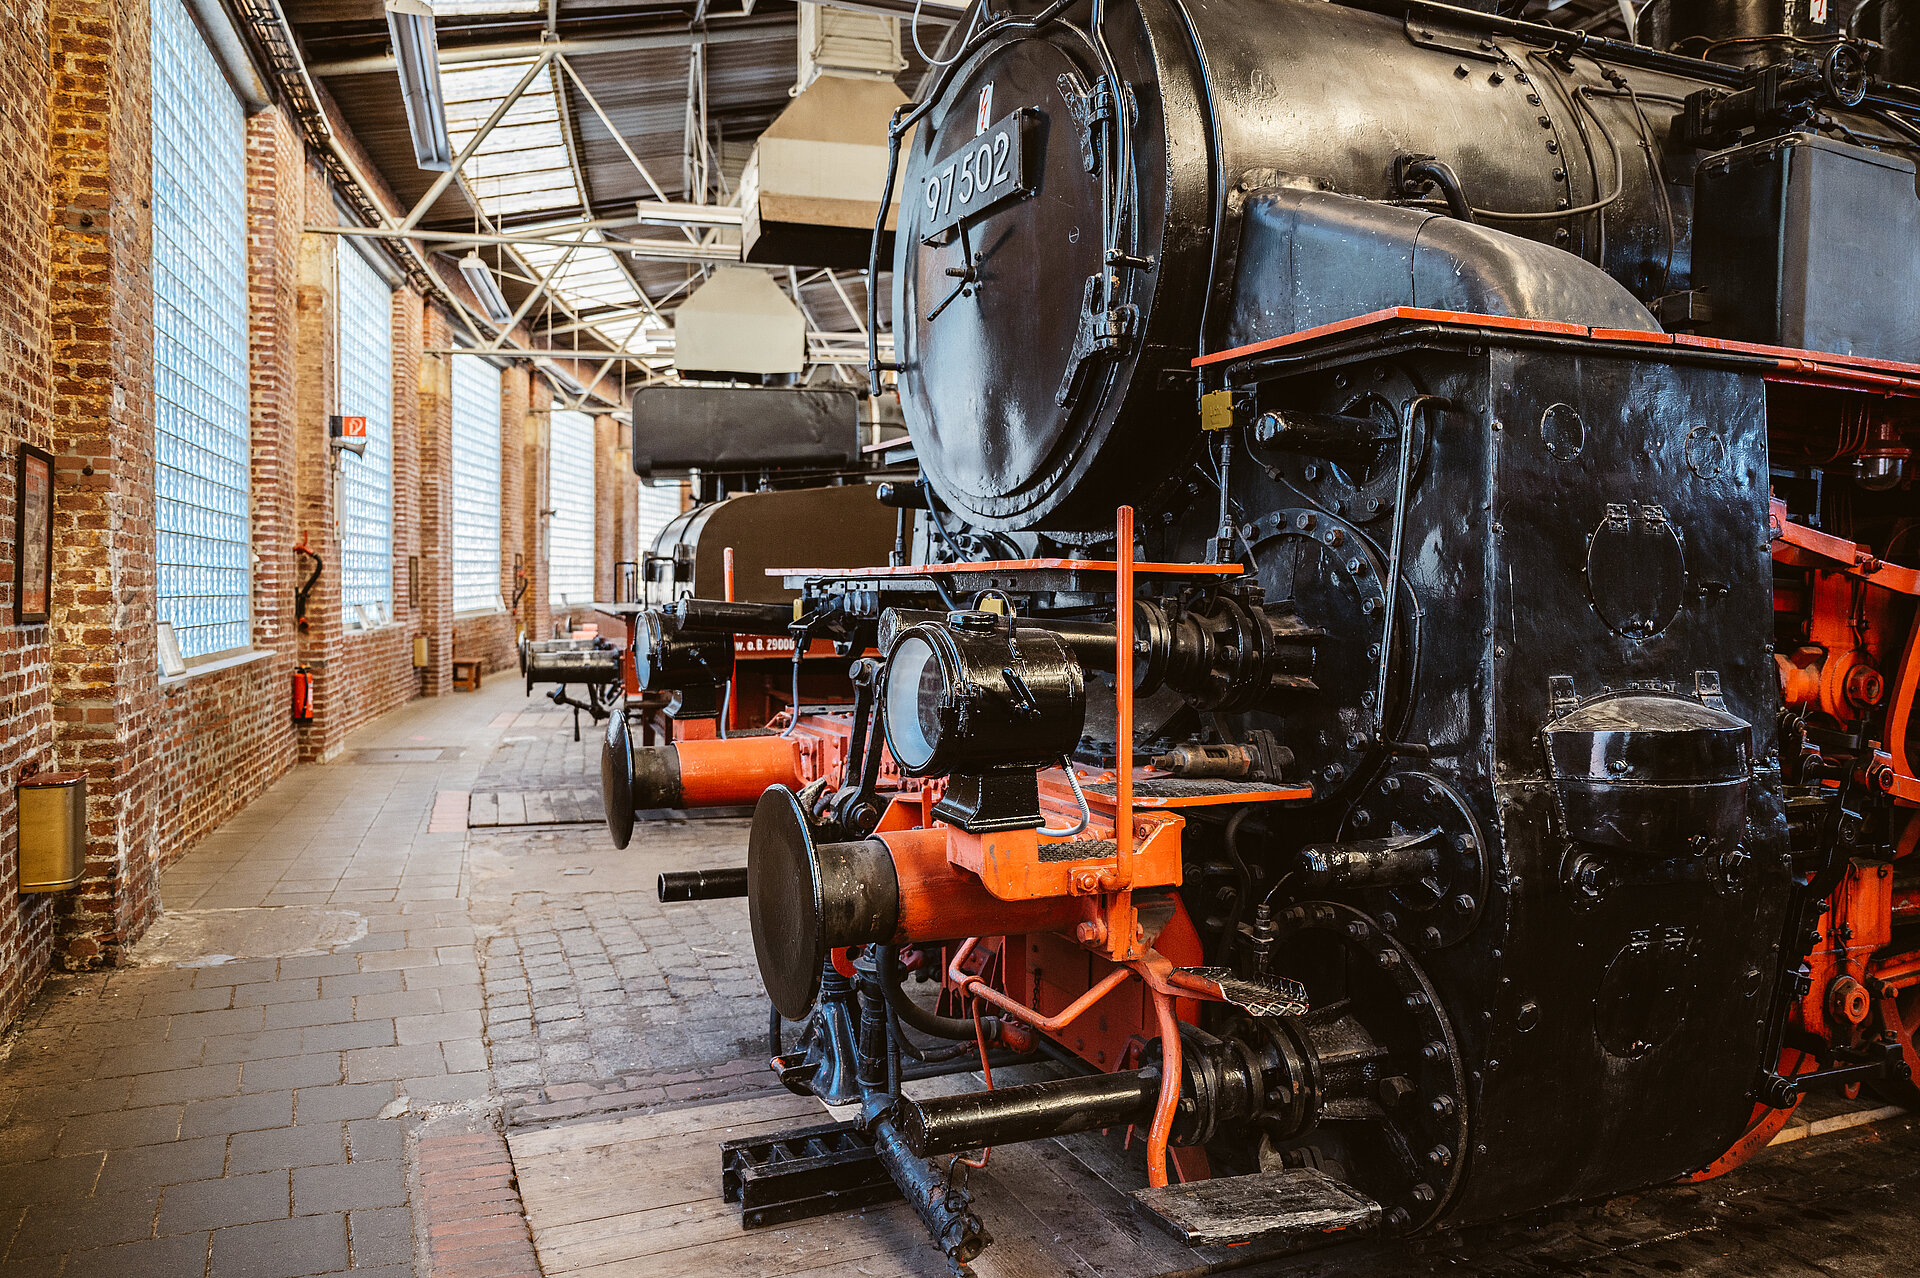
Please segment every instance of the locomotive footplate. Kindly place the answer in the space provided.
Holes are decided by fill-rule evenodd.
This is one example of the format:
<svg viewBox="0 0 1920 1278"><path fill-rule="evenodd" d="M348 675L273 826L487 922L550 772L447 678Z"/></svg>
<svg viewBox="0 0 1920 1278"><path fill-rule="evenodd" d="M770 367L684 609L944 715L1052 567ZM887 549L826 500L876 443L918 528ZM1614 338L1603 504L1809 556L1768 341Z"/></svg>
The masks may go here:
<svg viewBox="0 0 1920 1278"><path fill-rule="evenodd" d="M1234 1246L1258 1240L1320 1242L1330 1235L1350 1237L1375 1231L1384 1219L1380 1204L1315 1168L1292 1168L1136 1190L1132 1195L1137 1211L1191 1247Z"/></svg>

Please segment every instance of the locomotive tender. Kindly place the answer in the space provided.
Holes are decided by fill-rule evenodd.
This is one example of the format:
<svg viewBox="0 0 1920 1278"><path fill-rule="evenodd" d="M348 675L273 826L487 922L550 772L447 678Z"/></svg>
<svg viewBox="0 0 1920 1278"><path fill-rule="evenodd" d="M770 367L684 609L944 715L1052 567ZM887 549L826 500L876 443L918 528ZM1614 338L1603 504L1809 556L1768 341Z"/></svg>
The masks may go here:
<svg viewBox="0 0 1920 1278"><path fill-rule="evenodd" d="M663 646L774 630L854 656L855 707L717 746L783 761L753 821L746 884L760 969L779 1013L807 1024L800 1049L775 1059L789 1085L864 1106L856 1127L958 1269L990 1241L963 1188L968 1149L1132 1123L1147 1131L1141 1210L1198 1248L1450 1229L1730 1168L1766 1144L1810 1085L1829 1080L1911 1094L1920 1006L1920 894L1904 860L1920 839L1919 571L1908 461L1920 398L1920 100L1887 52L1824 23L1827 7L1671 0L1678 55L1423 0L1018 0L1009 11L976 5L956 58L895 121L900 214L892 276L897 385L924 482L889 494L918 513L913 552L869 569L808 569L796 536L793 616L747 615L692 598L661 614ZM901 1060L1051 1045L1080 1075L959 1095L903 1097ZM680 766L615 734L605 767L625 795ZM942 982L941 1015L903 995L905 967ZM839 746L805 753L827 717Z"/></svg>

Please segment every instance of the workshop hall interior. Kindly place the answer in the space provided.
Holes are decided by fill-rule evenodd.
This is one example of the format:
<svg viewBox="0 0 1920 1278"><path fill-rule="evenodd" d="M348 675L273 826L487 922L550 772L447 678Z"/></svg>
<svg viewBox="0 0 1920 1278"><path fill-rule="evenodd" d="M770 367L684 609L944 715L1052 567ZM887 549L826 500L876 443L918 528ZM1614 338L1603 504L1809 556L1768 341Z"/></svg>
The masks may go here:
<svg viewBox="0 0 1920 1278"><path fill-rule="evenodd" d="M1139 1278L1920 1276L1920 713L1920 4L1902 0L0 0L0 1278L788 1278Z"/></svg>

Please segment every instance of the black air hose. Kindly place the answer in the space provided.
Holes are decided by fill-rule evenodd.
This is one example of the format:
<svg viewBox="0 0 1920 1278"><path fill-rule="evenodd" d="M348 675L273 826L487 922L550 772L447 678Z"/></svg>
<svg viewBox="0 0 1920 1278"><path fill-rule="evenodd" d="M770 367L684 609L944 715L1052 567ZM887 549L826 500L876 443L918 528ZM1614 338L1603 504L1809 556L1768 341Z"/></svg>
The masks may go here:
<svg viewBox="0 0 1920 1278"><path fill-rule="evenodd" d="M887 1003L899 1020L908 1026L932 1037L950 1040L966 1040L970 1046L975 1036L974 1022L969 1018L944 1017L924 1008L907 996L901 985L902 974L898 970L896 948L882 947L876 967L877 976ZM981 1028L989 1045L999 1038L1000 1021L997 1017L982 1017ZM923 1059L904 1036L909 1055Z"/></svg>

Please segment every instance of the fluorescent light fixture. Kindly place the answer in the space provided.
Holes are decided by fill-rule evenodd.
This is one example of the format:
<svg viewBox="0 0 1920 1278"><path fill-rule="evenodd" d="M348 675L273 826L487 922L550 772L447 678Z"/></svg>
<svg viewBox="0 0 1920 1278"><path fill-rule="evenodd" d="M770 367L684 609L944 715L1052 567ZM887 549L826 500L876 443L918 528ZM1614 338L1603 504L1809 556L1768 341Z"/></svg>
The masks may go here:
<svg viewBox="0 0 1920 1278"><path fill-rule="evenodd" d="M737 227L743 226L744 212L740 207L674 202L639 201L636 205L637 218L643 225Z"/></svg>
<svg viewBox="0 0 1920 1278"><path fill-rule="evenodd" d="M535 362L541 371L559 388L577 400L585 393L585 388L574 378L561 369L555 361L544 358Z"/></svg>
<svg viewBox="0 0 1920 1278"><path fill-rule="evenodd" d="M477 250L471 250L458 263L459 269L487 316L496 323L505 324L513 318L513 312L500 289L492 268L478 255Z"/></svg>
<svg viewBox="0 0 1920 1278"><path fill-rule="evenodd" d="M444 95L442 91L433 8L424 0L386 0L385 9L408 125L419 169L443 171L451 169L454 157L447 127Z"/></svg>

